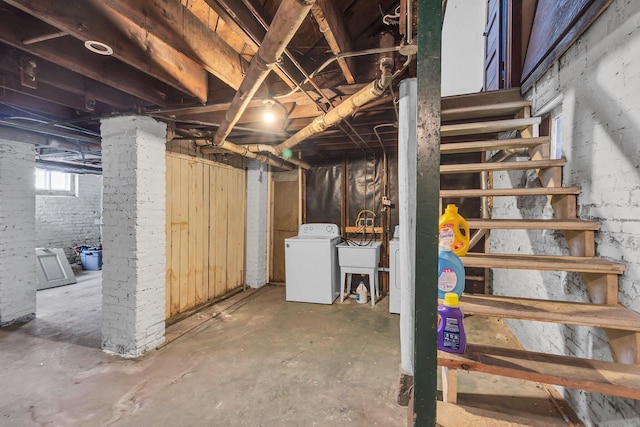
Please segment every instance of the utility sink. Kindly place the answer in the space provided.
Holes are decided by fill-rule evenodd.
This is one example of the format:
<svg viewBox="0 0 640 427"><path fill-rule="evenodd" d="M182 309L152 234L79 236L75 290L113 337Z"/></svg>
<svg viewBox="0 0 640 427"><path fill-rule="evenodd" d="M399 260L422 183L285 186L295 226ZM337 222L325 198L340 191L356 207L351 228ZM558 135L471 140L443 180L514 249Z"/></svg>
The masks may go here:
<svg viewBox="0 0 640 427"><path fill-rule="evenodd" d="M344 242L337 245L339 262L340 267L365 268L377 268L379 263L380 253L382 242L353 242Z"/></svg>

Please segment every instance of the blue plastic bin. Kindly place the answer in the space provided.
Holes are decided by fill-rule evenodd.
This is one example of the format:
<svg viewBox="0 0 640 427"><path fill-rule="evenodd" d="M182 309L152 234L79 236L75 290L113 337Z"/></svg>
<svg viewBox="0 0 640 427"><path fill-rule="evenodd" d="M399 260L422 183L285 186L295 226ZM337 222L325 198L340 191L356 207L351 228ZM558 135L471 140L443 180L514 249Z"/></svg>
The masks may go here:
<svg viewBox="0 0 640 427"><path fill-rule="evenodd" d="M88 251L84 251L80 253L82 268L83 266L83 270L100 270L102 267L102 250L90 250Z"/></svg>

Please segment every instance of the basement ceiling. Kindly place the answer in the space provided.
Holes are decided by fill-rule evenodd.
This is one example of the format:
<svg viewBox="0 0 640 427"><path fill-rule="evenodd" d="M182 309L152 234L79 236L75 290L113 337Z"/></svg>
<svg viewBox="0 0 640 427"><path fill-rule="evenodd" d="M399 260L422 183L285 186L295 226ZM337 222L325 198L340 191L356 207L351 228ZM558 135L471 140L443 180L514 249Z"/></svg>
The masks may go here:
<svg viewBox="0 0 640 427"><path fill-rule="evenodd" d="M169 124L169 138L203 144L215 134L271 22L283 0L80 0L63 2L54 0L3 0L0 4L0 137L26 141L37 145L40 162L50 166L61 165L79 170L99 171L101 164L99 127L101 118L129 114L148 115ZM380 39L384 32L396 47L408 43L398 15L406 8L396 0L317 0L279 61L260 87L228 137L235 144L278 144L307 125L316 117L340 104L344 99L380 76ZM337 155L374 152L384 147L395 150L398 131L392 126L378 128L379 140L373 126L395 123L399 79L415 75L415 61L409 63L397 48L393 51L394 71L403 70L379 99L365 106L342 123L312 137L295 148L310 162ZM263 118L268 103L276 119L267 124ZM336 59L346 52L354 52L354 56Z"/></svg>

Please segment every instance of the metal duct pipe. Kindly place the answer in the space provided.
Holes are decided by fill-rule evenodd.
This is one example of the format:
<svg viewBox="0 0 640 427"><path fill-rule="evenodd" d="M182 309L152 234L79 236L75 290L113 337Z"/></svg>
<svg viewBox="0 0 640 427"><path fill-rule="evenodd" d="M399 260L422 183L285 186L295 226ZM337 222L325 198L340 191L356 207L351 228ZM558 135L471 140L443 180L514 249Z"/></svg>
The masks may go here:
<svg viewBox="0 0 640 427"><path fill-rule="evenodd" d="M260 86L271 70L280 59L283 52L309 12L316 0L283 0L274 17L267 33L257 52L253 58L244 79L234 97L228 110L213 139L213 145L221 146L229 135L233 127L237 122Z"/></svg>
<svg viewBox="0 0 640 427"><path fill-rule="evenodd" d="M257 153L262 152L267 152L274 155L295 165L307 170L311 168L310 164L299 159L292 157L288 158L284 158L283 156L276 152L276 147L272 145L264 144L250 144L246 145L242 145L240 146L247 149L251 152Z"/></svg>

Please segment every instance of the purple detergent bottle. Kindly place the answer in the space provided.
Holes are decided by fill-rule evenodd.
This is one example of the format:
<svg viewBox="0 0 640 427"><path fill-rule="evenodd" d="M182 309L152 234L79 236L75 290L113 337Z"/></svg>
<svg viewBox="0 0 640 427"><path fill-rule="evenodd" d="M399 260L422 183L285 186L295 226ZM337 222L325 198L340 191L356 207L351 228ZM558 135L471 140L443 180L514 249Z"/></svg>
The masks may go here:
<svg viewBox="0 0 640 427"><path fill-rule="evenodd" d="M449 292L445 294L444 303L438 306L438 341L437 345L438 349L446 352L463 354L466 349L466 336L463 324L463 314L459 306L458 294Z"/></svg>

